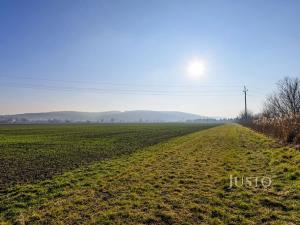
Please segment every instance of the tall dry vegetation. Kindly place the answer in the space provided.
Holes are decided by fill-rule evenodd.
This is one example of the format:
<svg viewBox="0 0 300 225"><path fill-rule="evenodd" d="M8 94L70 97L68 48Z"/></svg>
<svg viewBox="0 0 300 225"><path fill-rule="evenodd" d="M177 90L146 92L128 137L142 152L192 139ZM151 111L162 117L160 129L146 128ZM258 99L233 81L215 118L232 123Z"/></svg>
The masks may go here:
<svg viewBox="0 0 300 225"><path fill-rule="evenodd" d="M300 144L300 78L295 78L286 77L277 83L277 91L267 98L262 115L252 119L249 125L253 128L259 131L278 138L286 143Z"/></svg>
<svg viewBox="0 0 300 225"><path fill-rule="evenodd" d="M285 115L277 117L270 117L272 118L264 117L259 117L258 119L254 119L250 126L256 130L278 138L284 142L286 143L299 144L300 144L300 114L295 114L297 115Z"/></svg>

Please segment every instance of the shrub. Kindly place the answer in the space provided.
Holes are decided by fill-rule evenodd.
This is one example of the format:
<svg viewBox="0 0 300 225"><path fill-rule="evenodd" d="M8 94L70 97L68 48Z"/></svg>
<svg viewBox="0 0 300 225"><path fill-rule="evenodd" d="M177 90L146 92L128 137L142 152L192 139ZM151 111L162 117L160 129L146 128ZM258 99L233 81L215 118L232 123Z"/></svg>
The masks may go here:
<svg viewBox="0 0 300 225"><path fill-rule="evenodd" d="M258 131L262 132L274 137L278 138L285 143L292 144L300 144L300 114L294 114L296 115L289 114L288 115L276 117L269 118L265 117L261 117L252 121L252 122L249 126L254 129Z"/></svg>

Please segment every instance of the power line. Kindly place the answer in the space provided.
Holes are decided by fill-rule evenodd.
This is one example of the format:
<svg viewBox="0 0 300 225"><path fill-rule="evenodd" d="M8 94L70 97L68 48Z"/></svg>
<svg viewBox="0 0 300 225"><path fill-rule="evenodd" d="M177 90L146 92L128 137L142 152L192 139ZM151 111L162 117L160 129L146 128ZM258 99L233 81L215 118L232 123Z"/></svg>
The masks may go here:
<svg viewBox="0 0 300 225"><path fill-rule="evenodd" d="M226 94L231 94L235 96L240 89L240 85L231 85L233 84L225 85L224 84L220 85L215 82L211 84L186 85L162 84L155 85L151 84L138 84L140 85L132 84L125 84L105 82L99 82L81 81L67 80L53 79L39 78L19 76L20 77L10 77L7 79L26 80L41 81L58 82L61 84L79 83L82 84L91 84L95 85L100 84L105 87L97 88L99 87L88 87L66 86L48 85L36 83L36 84L31 83L1 82L0 84L7 86L5 87L20 88L24 88L33 89L54 91L77 92L89 92L105 94L113 94L152 95L161 95L184 96L223 96ZM262 91L258 91L260 88L253 88L257 90L249 96L261 96L266 95ZM246 103L247 99L246 92L248 91L244 85L245 101L245 112L247 111L247 107ZM177 89L181 87L189 90ZM113 86L108 88L106 85ZM131 86L129 88L125 86ZM147 89L144 87L148 87Z"/></svg>
<svg viewBox="0 0 300 225"><path fill-rule="evenodd" d="M186 91L166 91L162 90L162 91L145 90L123 89L114 89L96 88L74 87L63 87L55 86L43 85L25 84L21 84L22 86L17 86L20 85L20 84L12 83L5 83L6 88L7 87L18 88L25 88L43 90L55 91L78 92L88 92L106 94L104 93L111 94L129 94L138 95L142 94L151 95L159 95L182 96L223 96L230 93L235 93L236 91L228 91L221 90L217 91L213 90L204 90L206 91L200 90L192 92Z"/></svg>
<svg viewBox="0 0 300 225"><path fill-rule="evenodd" d="M243 91L244 92L244 96L245 106L245 116L247 119L247 94L248 90L245 85Z"/></svg>
<svg viewBox="0 0 300 225"><path fill-rule="evenodd" d="M45 81L49 82L68 83L91 84L94 85L98 85L121 86L130 86L135 87L133 86L144 87L217 87L230 88L237 87L235 88L240 88L240 84L228 83L221 83L216 82L204 84L195 84L191 85L170 83L166 84L154 84L146 83L148 84L128 83L123 83L105 82L101 82L82 80L70 80L56 79L40 78L24 76L7 76L6 79L21 80ZM2 77L3 79L3 74ZM1 80L1 75L0 78Z"/></svg>

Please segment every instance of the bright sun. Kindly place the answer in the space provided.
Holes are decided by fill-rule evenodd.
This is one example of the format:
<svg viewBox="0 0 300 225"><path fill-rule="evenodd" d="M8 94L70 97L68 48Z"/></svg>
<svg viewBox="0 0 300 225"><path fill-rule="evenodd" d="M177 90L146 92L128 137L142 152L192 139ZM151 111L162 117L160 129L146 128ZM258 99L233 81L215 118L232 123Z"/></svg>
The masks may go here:
<svg viewBox="0 0 300 225"><path fill-rule="evenodd" d="M193 79L197 79L203 76L206 69L205 62L203 60L197 59L193 59L188 62L186 69L188 76Z"/></svg>

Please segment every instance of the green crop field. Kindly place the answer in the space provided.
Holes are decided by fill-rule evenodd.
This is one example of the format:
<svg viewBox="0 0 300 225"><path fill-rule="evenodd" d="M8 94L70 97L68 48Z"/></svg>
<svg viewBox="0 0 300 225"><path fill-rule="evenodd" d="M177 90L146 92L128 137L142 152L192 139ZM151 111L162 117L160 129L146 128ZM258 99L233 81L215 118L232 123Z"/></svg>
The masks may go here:
<svg viewBox="0 0 300 225"><path fill-rule="evenodd" d="M300 224L300 153L296 149L281 146L273 140L239 125L229 124L202 130L203 127L185 127L189 125L132 125L100 127L59 126L39 126L1 127L2 148L1 157L13 163L14 151L15 157L23 165L35 167L34 163L49 156L50 160L44 165L52 165L51 170L58 172L69 168L61 166L64 162L77 168L38 182L14 185L2 191L0 197L0 224L148 224L249 224L296 225ZM230 186L230 175L236 177L270 177L273 183L265 188L261 183L257 186ZM90 152L93 163L81 167L81 158L75 157L76 153L83 155ZM107 148L110 153L104 156L96 154L98 147L102 152ZM121 146L130 146L123 151ZM14 168L18 168L18 163L14 163ZM100 144L98 139L102 140L105 144ZM22 160L29 160L25 165ZM107 160L96 161L106 157ZM60 157L53 158L56 153Z"/></svg>
<svg viewBox="0 0 300 225"><path fill-rule="evenodd" d="M161 142L173 137L212 127L213 125L172 124L171 124L117 124L113 125L0 125L0 191L17 183L34 182L48 178L68 170L97 161L119 156L119 155L131 153L138 149Z"/></svg>

